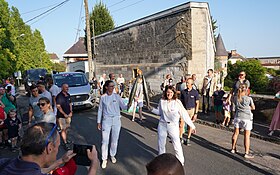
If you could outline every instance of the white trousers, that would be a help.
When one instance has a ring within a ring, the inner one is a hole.
[[[113,117],[104,117],[102,121],[102,144],[101,148],[102,154],[102,160],[107,160],[108,156],[108,149],[110,133],[111,133],[111,141],[110,152],[110,156],[115,156],[117,152],[117,148],[119,136],[120,131],[121,127],[121,121],[119,116],[115,116]],[[112,134],[111,132],[112,130]]]
[[[171,138],[172,142],[175,152],[175,156],[178,158],[182,165],[184,165],[184,157],[182,148],[179,135],[179,123],[169,123],[162,122],[160,121],[158,125],[158,147],[159,155],[165,153],[166,151],[165,147],[166,143],[167,135],[168,133]]]

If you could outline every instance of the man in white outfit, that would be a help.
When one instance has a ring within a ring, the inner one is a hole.
[[[57,115],[56,99],[56,96],[60,93],[61,89],[56,85],[54,84],[53,79],[49,78],[51,79],[48,79],[48,86],[50,87],[49,90],[51,94],[52,98],[52,103],[53,105],[52,104],[53,110],[55,115]]]

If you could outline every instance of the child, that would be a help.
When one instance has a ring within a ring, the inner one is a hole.
[[[4,110],[5,106],[0,99],[0,149],[4,148],[5,147],[4,144],[5,146],[4,142],[5,138],[4,137],[4,132],[5,126],[4,121],[6,118],[6,114]]]
[[[222,113],[221,113],[222,111],[223,103],[222,99],[225,93],[221,88],[222,87],[221,84],[217,84],[216,89],[217,90],[213,93],[212,98],[212,103],[214,104],[214,108],[216,119],[216,123],[218,124],[222,122]]]
[[[8,137],[12,144],[11,152],[12,150],[12,152],[16,152],[17,139],[19,135],[19,131],[21,127],[21,123],[19,119],[16,116],[16,111],[15,109],[11,109],[8,114],[8,116],[6,120],[4,122],[6,126],[8,129]]]
[[[231,112],[230,107],[230,95],[229,93],[225,101],[223,101],[224,116],[224,120],[221,125],[223,126],[227,126],[228,128],[231,116],[230,113]]]

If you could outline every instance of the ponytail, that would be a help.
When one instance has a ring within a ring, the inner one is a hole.
[[[247,94],[247,84],[243,83],[245,84],[240,84],[239,89],[238,87],[238,92],[237,96],[238,98],[238,102],[241,102],[242,100],[242,94],[244,91],[246,96]]]

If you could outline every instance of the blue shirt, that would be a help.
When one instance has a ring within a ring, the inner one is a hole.
[[[3,169],[0,172],[1,175],[47,175],[42,173],[41,174],[41,169],[39,165],[33,162],[28,162],[23,160],[19,158],[11,158],[13,159],[7,158],[4,158],[0,159],[0,169]],[[3,164],[7,163],[9,164],[5,165]],[[2,166],[2,165],[4,165],[4,169]]]
[[[188,109],[195,108],[196,104],[196,101],[199,100],[199,95],[197,90],[194,90],[193,87],[190,91],[187,89],[183,90],[181,94],[181,100],[185,108]]]

